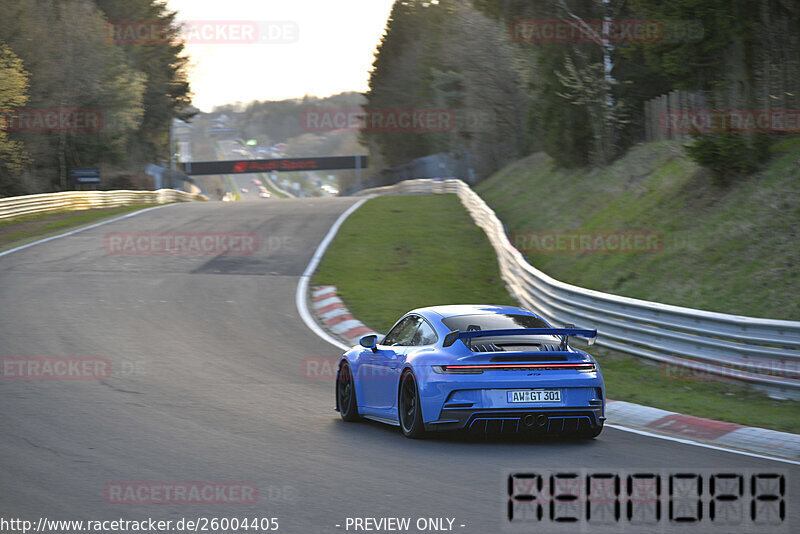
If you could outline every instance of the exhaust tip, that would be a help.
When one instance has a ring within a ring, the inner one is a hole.
[[[533,414],[529,414],[523,417],[523,424],[527,427],[532,427],[535,423],[536,420],[534,415]]]
[[[536,418],[536,424],[539,426],[543,426],[547,423],[548,419],[547,415],[541,414]]]

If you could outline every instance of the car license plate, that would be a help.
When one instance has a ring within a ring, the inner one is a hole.
[[[507,398],[509,403],[524,403],[547,402],[561,402],[560,390],[556,389],[547,389],[545,390],[513,390],[507,391]]]

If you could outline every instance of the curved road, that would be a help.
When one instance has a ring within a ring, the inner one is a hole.
[[[394,429],[375,423],[345,424],[333,410],[333,380],[307,375],[308,360],[322,364],[336,358],[338,350],[315,336],[300,320],[293,297],[300,276],[329,227],[355,199],[339,198],[228,203],[202,202],[167,206],[0,257],[0,357],[81,357],[110,359],[113,371],[110,377],[90,380],[0,380],[0,517],[67,519],[178,519],[182,517],[279,517],[281,533],[343,533],[346,517],[451,517],[457,532],[485,534],[502,531],[505,506],[504,470],[546,468],[697,468],[786,470],[793,495],[800,494],[798,466],[608,429],[594,442],[486,440],[443,436],[423,441],[406,440]],[[130,481],[247,481],[259,486],[259,499],[256,505],[120,505],[104,500],[105,485]],[[120,255],[107,252],[104,237],[110,232],[252,232],[258,237],[259,249],[252,255]],[[789,507],[790,521],[799,524],[797,507]],[[643,527],[624,531],[647,532]]]

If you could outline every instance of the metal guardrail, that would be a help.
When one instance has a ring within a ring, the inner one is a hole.
[[[496,253],[501,274],[511,292],[522,304],[556,325],[573,324],[581,328],[596,328],[601,333],[596,344],[659,362],[679,379],[688,370],[696,376],[710,375],[742,381],[785,397],[800,398],[800,322],[747,317],[693,309],[619,296],[583,288],[558,281],[533,267],[511,243],[503,226],[493,210],[463,181],[454,179],[442,180],[419,179],[362,191],[358,195],[456,193],[476,224],[484,230]]]
[[[0,198],[0,220],[8,219],[22,216],[58,211],[72,211],[89,209],[118,207],[133,204],[156,204],[185,201],[200,200],[207,200],[206,196],[170,189],[163,189],[155,191],[140,191],[128,190],[106,191],[74,191]]]

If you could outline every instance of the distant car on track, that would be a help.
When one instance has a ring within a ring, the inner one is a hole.
[[[345,421],[355,421],[362,417],[398,426],[407,437],[417,438],[430,431],[467,430],[474,432],[525,432],[547,434],[566,434],[586,438],[598,437],[604,425],[605,389],[601,370],[592,355],[567,345],[568,336],[587,337],[591,345],[596,338],[597,331],[572,328],[554,328],[540,317],[523,308],[489,305],[456,305],[419,308],[404,315],[380,341],[378,335],[366,335],[340,358],[336,380],[336,409]]]
[[[255,185],[261,185],[262,183],[261,181],[257,179],[253,179],[252,182]]]
[[[272,195],[269,192],[265,191],[260,191],[259,193],[259,197],[264,198],[271,198]]]
[[[320,188],[321,190],[330,195],[334,196],[339,194],[339,190],[327,184],[323,184]]]

